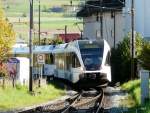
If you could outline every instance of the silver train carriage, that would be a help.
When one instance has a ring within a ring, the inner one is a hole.
[[[90,80],[90,83],[93,79],[93,82],[98,82],[98,84],[102,84],[107,83],[111,81],[111,75],[110,56],[110,48],[108,44],[105,40],[94,41],[86,40],[77,40],[66,44],[62,44],[58,45],[53,49],[53,53],[55,61],[54,60],[55,64],[56,67],[54,73],[54,77],[56,77],[68,80],[73,83],[77,83],[77,82]]]

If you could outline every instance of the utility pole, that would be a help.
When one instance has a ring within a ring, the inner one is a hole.
[[[33,64],[32,57],[33,59],[32,45],[32,38],[33,24],[33,0],[30,0],[30,25],[29,38],[29,48],[30,58],[30,62],[29,66],[30,64],[29,77],[29,91],[32,92],[33,91],[33,87],[31,86],[33,86],[32,81],[32,70]]]
[[[132,0],[131,3],[131,79],[133,79],[134,78],[135,70],[134,60],[135,56],[135,40],[134,27],[134,0]]]
[[[40,4],[40,0],[39,1],[39,46],[41,44],[40,41],[40,34],[41,30],[40,27],[41,29],[40,22],[41,22],[40,19],[41,11]]]
[[[102,6],[103,0],[100,0],[100,30],[102,40],[103,38],[103,8],[102,10],[103,4]]]
[[[65,25],[65,41],[66,43],[67,33],[67,25]]]
[[[83,30],[79,27],[78,23],[75,23],[75,24],[80,32],[80,36],[81,36],[80,38],[82,41],[83,37]]]
[[[116,13],[114,9],[114,16],[113,14],[114,20],[114,49],[116,46]]]
[[[80,31],[81,35],[81,41],[83,38],[83,30]]]

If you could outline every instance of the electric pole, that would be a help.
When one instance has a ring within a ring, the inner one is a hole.
[[[114,48],[116,48],[116,13],[114,9],[114,16],[113,14],[114,20]]]
[[[103,4],[102,6],[103,0],[100,0],[100,30],[102,40],[103,38],[103,8],[102,10]]]
[[[32,70],[33,64],[32,57],[33,59],[32,45],[32,38],[33,24],[33,0],[30,0],[30,25],[29,38],[29,48],[30,58],[30,62],[29,66],[30,64],[29,75],[29,91],[32,92],[33,91],[33,87],[31,86],[33,86],[32,81]]]
[[[67,38],[67,25],[65,25],[65,43],[67,40],[66,41]]]
[[[40,4],[40,0],[39,1],[39,46],[40,44],[40,34],[41,30],[40,27],[41,29],[40,23],[40,19],[41,11]]]
[[[133,79],[134,78],[135,70],[134,60],[135,56],[135,40],[134,27],[134,0],[132,0],[131,3],[131,79]]]

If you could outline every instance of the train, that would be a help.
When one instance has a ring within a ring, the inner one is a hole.
[[[94,83],[94,85],[102,85],[107,84],[112,81],[111,80],[111,72],[110,57],[111,53],[110,51],[110,47],[106,40],[102,39],[100,40],[77,40],[67,43],[56,45],[52,45],[48,46],[49,50],[46,51],[42,50],[33,50],[33,54],[37,54],[41,53],[46,55],[46,63],[44,66],[45,75],[56,78],[64,79],[74,84],[79,83],[89,84],[90,83]],[[41,46],[42,49],[45,46]]]
[[[105,40],[96,41],[86,40],[77,40],[66,44],[62,44],[57,46],[54,48],[53,53],[55,61],[56,68],[54,72],[54,77],[65,79],[73,83],[75,83],[83,81],[89,81],[93,80],[95,83],[96,81],[100,84],[102,84],[107,83],[111,81],[111,75],[110,56],[110,48],[108,44]]]

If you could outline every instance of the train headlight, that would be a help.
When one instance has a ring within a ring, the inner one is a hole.
[[[81,69],[79,70],[84,71],[84,68],[82,67],[79,68]]]

